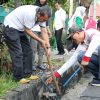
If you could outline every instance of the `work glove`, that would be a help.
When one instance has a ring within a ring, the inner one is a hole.
[[[81,65],[84,66],[86,66],[90,63],[88,62],[87,62],[83,60],[82,59]]]

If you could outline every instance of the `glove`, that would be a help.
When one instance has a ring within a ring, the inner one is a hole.
[[[81,65],[86,66],[90,63],[88,62],[87,62],[83,60],[82,59]]]

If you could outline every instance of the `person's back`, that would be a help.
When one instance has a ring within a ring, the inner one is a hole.
[[[35,24],[35,20],[36,10],[38,7],[39,6],[27,5],[23,5],[25,6],[21,6],[12,11],[12,12],[5,17],[4,24],[5,26],[9,25],[7,26],[12,27],[20,31],[24,31],[24,27],[30,28]]]

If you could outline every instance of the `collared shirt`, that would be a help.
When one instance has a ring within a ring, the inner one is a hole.
[[[66,20],[66,14],[65,10],[64,10],[61,8],[55,12],[54,27],[57,31],[58,30],[62,28],[63,28],[63,23],[61,22]]]
[[[36,12],[39,7],[38,6],[30,5],[23,5],[25,6],[21,6],[12,11],[11,13],[6,16],[4,21],[4,25],[7,26],[14,28],[20,31],[24,31],[25,27],[26,28],[30,29],[34,27],[36,19]],[[39,25],[45,27],[46,25],[46,23],[44,22],[42,23],[38,23]]]

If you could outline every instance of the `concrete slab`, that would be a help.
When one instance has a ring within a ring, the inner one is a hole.
[[[91,100],[91,98],[94,100],[100,100],[100,87],[99,87],[88,85],[87,89],[83,92],[80,98],[80,100],[87,100]],[[86,99],[86,98],[87,98],[88,99]]]

